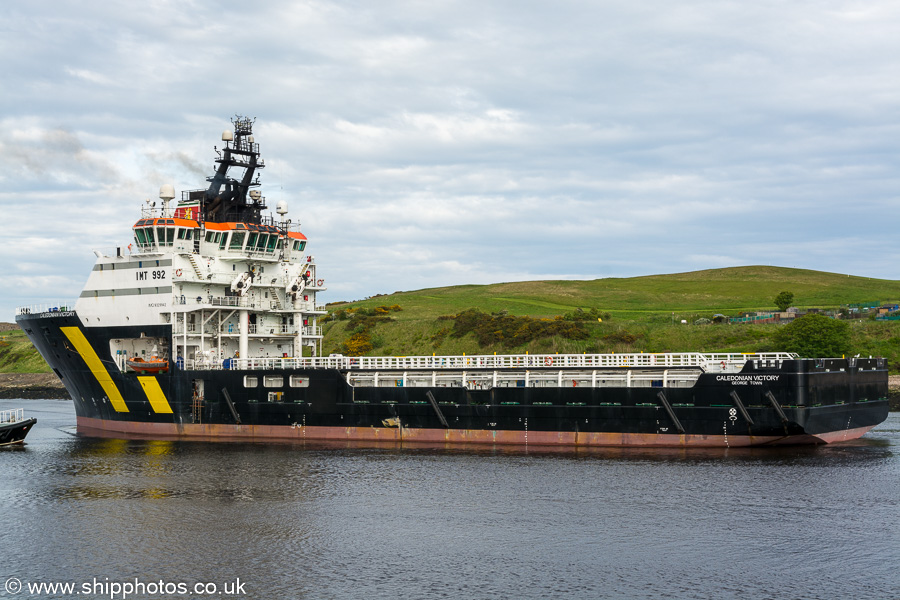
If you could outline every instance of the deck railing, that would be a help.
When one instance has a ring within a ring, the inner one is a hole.
[[[16,308],[16,315],[33,314],[39,314],[51,312],[60,312],[73,311],[76,303],[73,299],[72,301],[64,301],[52,303],[37,304],[23,307]]]
[[[698,367],[707,372],[735,372],[740,370],[748,360],[761,361],[778,366],[783,361],[797,358],[797,354],[779,352],[750,354],[734,353],[705,354],[701,353],[619,354],[549,354],[452,356],[356,357],[339,356],[290,358],[229,358],[229,368],[243,370],[333,369],[348,370],[393,370],[502,369],[547,369],[648,368]],[[208,362],[188,361],[188,369],[222,369],[224,360],[214,364]]]
[[[17,409],[12,409],[0,411],[0,424],[7,423],[16,423],[24,420],[24,408],[19,408]]]

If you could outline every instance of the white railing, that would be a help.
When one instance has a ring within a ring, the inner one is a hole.
[[[297,331],[297,326],[293,325],[279,324],[251,324],[249,327],[249,334],[256,335],[295,335]],[[238,331],[236,328],[235,333]]]
[[[707,372],[738,372],[749,360],[768,362],[778,366],[782,361],[796,359],[796,353],[740,353],[705,354],[697,353],[621,354],[550,354],[449,356],[363,357],[332,356],[326,357],[282,358],[243,358],[231,360],[231,368],[256,370],[269,369],[279,370],[292,369],[389,370],[499,369],[638,368],[698,367]]]
[[[315,305],[311,302],[302,302],[302,301],[295,304],[296,308],[303,312],[309,313],[316,312],[326,313],[327,311],[324,305]],[[288,302],[288,306],[290,306],[290,302]]]
[[[237,296],[194,296],[190,294],[174,295],[173,304],[177,306],[196,305],[201,306],[217,306],[247,308],[256,308],[257,302],[247,297]]]
[[[251,304],[249,298],[241,296],[228,296],[226,297],[220,296],[209,297],[209,304],[216,306],[224,306],[233,307],[248,306]]]
[[[253,335],[296,335],[298,329],[297,325],[281,324],[272,324],[268,325],[250,324],[248,327],[248,334]],[[208,324],[203,327],[203,335],[217,335],[240,336],[240,327],[232,323],[224,323],[220,331],[217,325],[213,324]],[[173,327],[173,335],[177,336],[185,334],[185,325],[181,322],[177,322]],[[321,327],[312,328],[310,327],[303,327],[303,335],[321,335]],[[187,323],[187,333],[195,335],[199,334],[200,330],[199,324],[195,324]],[[313,329],[318,333],[312,333]]]
[[[23,407],[22,408],[14,409],[0,411],[0,424],[7,423],[15,423],[20,422],[25,420]]]
[[[245,248],[244,253],[248,256],[254,258],[264,258],[268,257],[273,258],[277,258],[275,253],[279,251],[275,248],[271,249],[262,249],[254,247],[255,248]]]
[[[73,311],[76,303],[75,301],[69,301],[65,302],[61,302],[40,304],[16,308],[15,315],[34,314],[38,314],[52,312],[60,312]]]
[[[657,387],[664,388],[692,387],[703,372],[700,368],[643,370],[617,369],[500,370],[412,371],[348,371],[346,377],[348,383],[354,387],[464,387],[471,390],[518,387],[587,387],[591,388],[606,387]]]

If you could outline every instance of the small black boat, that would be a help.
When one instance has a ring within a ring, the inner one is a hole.
[[[0,411],[0,446],[19,444],[23,444],[27,434],[38,420],[34,418],[25,419],[23,408]]]

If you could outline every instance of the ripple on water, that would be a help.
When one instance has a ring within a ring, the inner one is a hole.
[[[46,580],[80,580],[89,576],[223,582],[241,576],[254,597],[341,598],[547,598],[785,598],[880,598],[900,584],[894,565],[900,557],[900,457],[900,415],[892,414],[888,422],[857,442],[826,447],[703,451],[622,449],[572,453],[494,449],[343,449],[254,444],[219,444],[86,439],[65,433],[73,418],[70,404],[38,400],[33,407],[42,413],[25,449],[0,453],[0,497],[15,516],[4,539],[19,550],[7,560],[9,575]]]

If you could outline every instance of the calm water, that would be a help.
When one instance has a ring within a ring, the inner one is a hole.
[[[126,441],[74,437],[74,412],[69,402],[47,401],[0,401],[0,409],[21,406],[40,420],[22,449],[0,449],[0,494],[3,510],[0,597],[10,596],[3,584],[11,576],[23,583],[17,598],[77,596],[28,592],[28,584],[68,582],[96,586],[76,597],[123,597],[110,583],[216,584],[216,593],[128,593],[127,598],[613,598],[900,598],[900,412],[858,442],[824,447],[761,450],[685,451],[622,450],[567,453],[528,451],[362,448]]]

